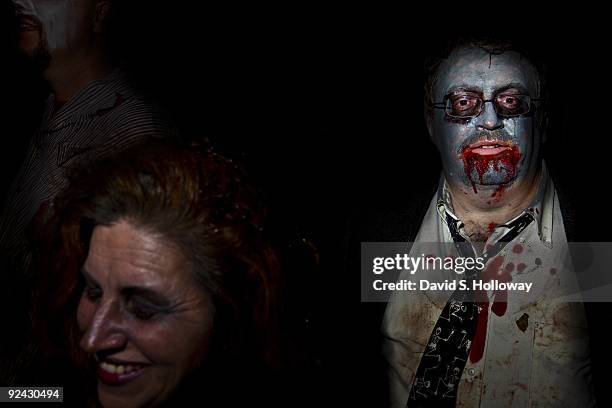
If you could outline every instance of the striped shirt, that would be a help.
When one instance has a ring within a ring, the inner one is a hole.
[[[151,137],[175,137],[175,130],[151,102],[138,93],[130,83],[125,73],[118,69],[105,78],[92,81],[71,98],[68,102],[55,111],[55,98],[50,95],[43,116],[42,124],[30,142],[25,158],[8,194],[0,224],[0,250],[9,256],[28,257],[26,230],[41,205],[48,205],[67,184],[66,170],[111,155]]]

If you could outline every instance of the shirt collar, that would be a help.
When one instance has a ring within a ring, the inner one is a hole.
[[[544,162],[542,162],[538,191],[531,203],[527,208],[515,217],[509,220],[505,223],[497,226],[496,229],[502,227],[506,227],[520,217],[527,213],[533,218],[537,226],[540,239],[546,246],[552,247],[552,232],[555,195],[555,189]],[[437,195],[437,207],[438,213],[444,223],[447,223],[447,214],[457,222],[458,229],[464,225],[459,218],[455,215],[451,197],[447,182],[442,173],[440,180]]]
[[[59,108],[55,112],[55,97],[52,92],[47,99],[45,113],[45,130],[52,132],[71,124],[81,117],[94,117],[98,111],[106,109],[112,108],[116,102],[118,89],[123,94],[128,86],[128,75],[120,68],[115,68],[113,71],[103,78],[93,80],[89,82]]]

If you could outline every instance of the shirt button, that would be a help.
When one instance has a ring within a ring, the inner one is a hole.
[[[474,376],[476,371],[475,370],[474,368],[469,368],[467,371],[470,376]]]

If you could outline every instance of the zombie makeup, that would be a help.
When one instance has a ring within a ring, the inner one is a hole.
[[[22,36],[37,36],[29,42],[36,42],[25,47],[31,50],[35,50],[42,47],[47,48],[48,52],[58,49],[66,49],[69,45],[78,35],[78,18],[76,10],[76,0],[11,0],[14,2],[17,16],[19,20],[19,25]]]
[[[457,50],[440,66],[434,88],[435,108],[431,124],[432,138],[440,153],[447,181],[466,193],[483,194],[494,197],[506,188],[525,179],[536,170],[541,136],[538,122],[532,113],[539,94],[539,85],[537,72],[531,64],[518,53],[510,51],[495,55],[478,48],[462,48]]]

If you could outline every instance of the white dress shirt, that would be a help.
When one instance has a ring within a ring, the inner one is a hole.
[[[563,298],[564,294],[577,292],[576,279],[568,259],[567,241],[557,195],[554,186],[543,165],[537,197],[517,218],[527,212],[535,219],[497,255],[503,257],[502,269],[511,270],[512,282],[534,282],[530,292],[507,291],[507,311],[498,315],[489,309],[483,356],[476,361],[468,360],[460,378],[457,393],[457,407],[589,407],[595,405],[592,389],[587,327],[583,304],[566,302]],[[391,407],[405,407],[414,377],[437,320],[450,295],[444,292],[422,291],[398,292],[392,294],[386,309],[382,327],[384,338],[383,352],[389,364]],[[467,239],[461,222],[454,214],[443,176],[438,191],[432,200],[415,241],[423,243],[453,243],[447,223],[447,214],[457,221],[458,232]],[[503,224],[496,227],[486,245],[492,245],[503,235],[507,227]],[[494,304],[494,293],[487,293],[490,298],[489,307]],[[487,260],[486,268],[496,257]],[[408,278],[400,274],[399,279]]]

